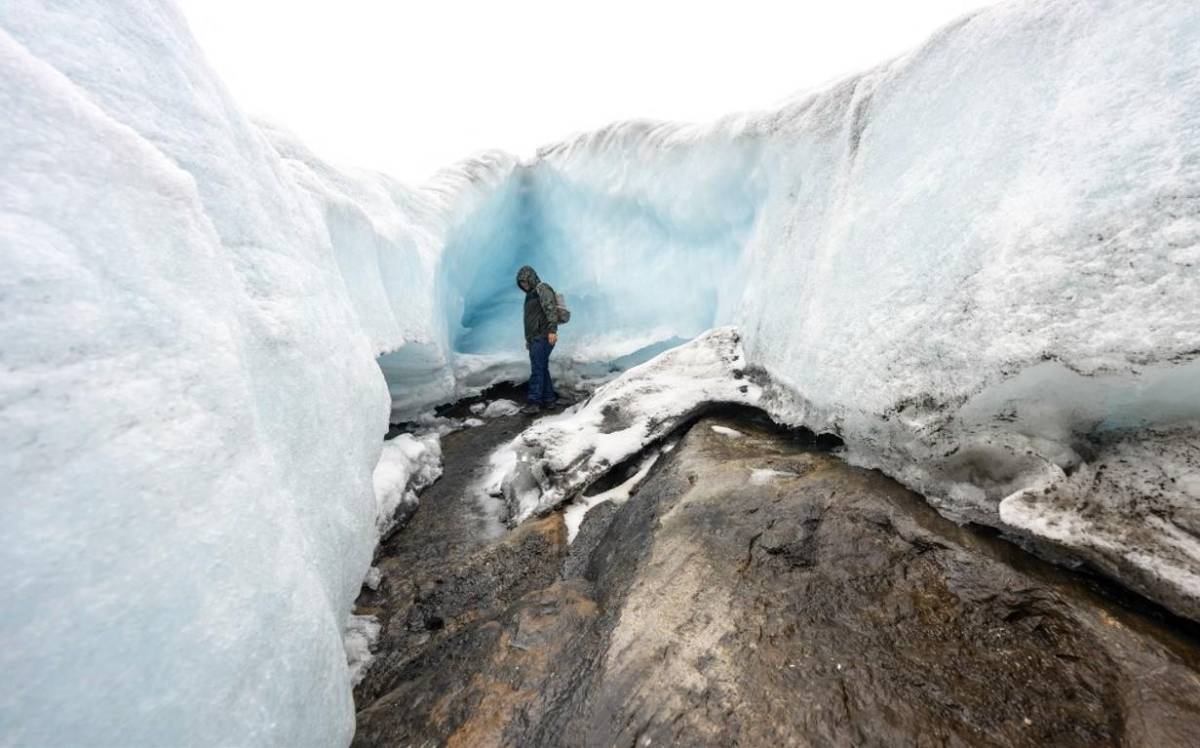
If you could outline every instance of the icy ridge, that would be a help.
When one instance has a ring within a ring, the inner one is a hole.
[[[747,370],[739,333],[732,327],[717,328],[626,372],[598,388],[587,400],[559,415],[542,418],[490,457],[491,470],[482,490],[505,499],[511,525],[552,510],[616,466],[637,454],[642,448],[663,438],[705,409],[717,405],[758,405],[762,389]]]

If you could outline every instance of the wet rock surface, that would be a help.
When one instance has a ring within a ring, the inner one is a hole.
[[[443,476],[423,493],[415,513],[381,544],[375,563],[381,574],[378,590],[364,589],[357,602],[355,613],[375,615],[382,625],[373,664],[354,693],[359,706],[371,702],[393,687],[400,671],[425,650],[454,635],[461,626],[509,604],[526,591],[549,584],[557,575],[558,557],[565,550],[566,538],[537,531],[543,525],[531,525],[509,535],[502,544],[495,541],[503,530],[496,513],[500,507],[487,507],[471,488],[482,476],[484,458],[492,448],[516,435],[532,420],[519,415],[495,419],[482,426],[449,433],[442,440],[444,467]]]
[[[375,608],[385,624],[372,667],[356,693],[360,709],[355,745],[1147,745],[1200,745],[1200,650],[1193,625],[1148,606],[1116,599],[1092,579],[1041,562],[1000,539],[949,523],[916,496],[880,474],[856,469],[777,432],[740,421],[709,418],[696,423],[627,503],[594,507],[570,547],[558,513],[491,540],[428,548],[437,500],[454,507],[453,485],[425,495],[413,521],[385,547],[381,591],[359,601]],[[473,432],[472,440],[520,424],[497,421]],[[448,476],[457,448],[446,439]],[[713,424],[734,428],[741,436],[713,431]]]

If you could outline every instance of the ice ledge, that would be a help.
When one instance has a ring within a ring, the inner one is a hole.
[[[719,404],[757,405],[763,389],[747,371],[739,333],[733,326],[714,329],[631,370],[596,390],[588,400],[559,415],[541,419],[493,455],[486,490],[494,496],[503,496],[512,524],[549,511],[606,473],[609,469],[638,453],[643,447],[661,439],[704,407]]]
[[[1022,401],[1009,383],[961,403],[926,403],[925,409],[938,427],[924,430],[928,419],[897,421],[893,413],[858,414],[844,434],[848,445],[842,456],[854,464],[879,469],[924,495],[939,512],[956,521],[986,524],[1044,550],[1052,550],[1085,562],[1182,615],[1200,619],[1200,422],[1184,421],[1172,425],[1081,433],[1062,428],[1062,420],[1045,417],[1045,402],[1037,409],[1042,418],[1021,417],[1022,410],[1038,404],[1039,392],[1050,402],[1062,402],[1051,390],[1024,391]],[[611,469],[667,435],[708,406],[738,404],[763,408],[779,422],[821,429],[831,422],[822,410],[764,372],[748,369],[737,328],[717,328],[630,371],[598,389],[591,398],[561,415],[540,420],[493,455],[486,491],[505,500],[511,524],[552,510],[577,495]],[[989,416],[980,402],[995,400]],[[1074,403],[1072,411],[1078,413],[1086,403]]]
[[[1132,588],[1159,601],[1176,612],[1200,621],[1200,484],[1200,421],[1110,434],[1096,445],[1096,452],[1072,471],[1052,470],[1047,481],[1012,493],[998,504],[1000,526],[1021,530],[1036,538],[1050,540]]]

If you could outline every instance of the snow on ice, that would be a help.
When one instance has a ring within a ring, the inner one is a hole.
[[[592,495],[581,495],[564,508],[563,516],[568,535],[568,543],[573,542],[588,511],[597,506],[606,502],[611,502],[618,505],[629,499],[633,493],[648,475],[660,456],[660,452],[654,450],[642,460],[634,474],[615,487]]]
[[[584,402],[559,415],[542,418],[491,457],[491,472],[484,489],[491,495],[503,495],[511,522],[518,523],[533,515],[548,512],[617,465],[636,455],[642,448],[667,436],[672,430],[709,407],[720,404],[757,405],[762,388],[747,375],[740,337],[733,327],[715,329],[682,346],[673,349],[601,386]]]
[[[565,414],[543,419],[495,456],[491,488],[506,494],[514,520],[555,506],[713,401],[760,405],[781,422],[841,434],[849,461],[880,469],[926,495],[942,513],[1068,550],[1183,614],[1200,619],[1200,306],[1200,7],[1187,0],[1008,2],[961,19],[906,56],[799,97],[777,111],[736,115],[705,126],[626,122],[544,149],[529,163],[495,152],[449,169],[418,190],[377,174],[331,168],[279,127],[249,122],[214,77],[174,7],[144,0],[82,0],[68,6],[17,0],[0,5],[0,339],[0,482],[5,488],[0,537],[0,720],[13,743],[244,744],[332,745],[349,741],[354,717],[342,631],[372,556],[381,508],[405,500],[403,445],[383,446],[389,413],[397,421],[526,371],[514,270],[529,262],[570,299],[574,314],[554,357],[559,374],[588,379],[629,371]],[[373,475],[382,452],[384,482],[377,496]]]
[[[476,403],[470,407],[470,412],[482,418],[493,418],[514,415],[520,411],[521,406],[512,400],[500,399],[485,403]]]
[[[411,513],[418,501],[417,493],[430,485],[442,475],[442,466],[439,436],[435,433],[418,437],[404,432],[385,442],[380,457],[373,474],[374,489],[377,503],[377,514],[376,523],[380,537],[384,537],[398,521],[397,512],[404,507]]]
[[[358,686],[374,658],[371,649],[375,643],[381,630],[381,625],[374,615],[350,615],[347,620],[343,635],[343,640],[346,654],[351,686]]]
[[[771,483],[775,480],[792,477],[797,477],[795,473],[764,468],[756,468],[751,471],[749,482],[754,485],[766,485]]]
[[[4,490],[0,540],[0,708],[5,742],[17,745],[328,745],[348,743],[355,721],[341,629],[372,557],[376,512],[371,477],[387,427],[388,395],[373,356],[379,351],[363,329],[333,253],[323,215],[289,177],[279,157],[207,68],[177,9],[153,2],[82,1],[66,5],[18,0],[0,4],[0,358],[0,485]]]
[[[715,433],[730,438],[738,438],[744,435],[743,433],[732,428],[719,425],[712,425],[711,430]]]

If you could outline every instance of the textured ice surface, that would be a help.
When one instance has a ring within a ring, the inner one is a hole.
[[[333,251],[324,218],[256,127],[246,120],[205,66],[176,9],[156,3],[101,0],[64,4],[15,0],[0,5],[0,572],[0,742],[16,745],[334,745],[348,742],[355,722],[341,629],[372,557],[376,511],[371,478],[387,423],[388,397],[373,356],[378,350],[364,329]]]
[[[629,499],[637,488],[648,475],[660,456],[660,452],[654,451],[644,457],[633,474],[618,485],[590,496],[579,495],[563,509],[563,516],[567,531],[569,544],[575,539],[587,513],[593,508],[603,503],[610,502],[618,505]]]
[[[470,412],[482,418],[492,418],[513,415],[520,411],[521,406],[512,400],[500,399],[485,403],[478,403],[470,407]]]
[[[717,425],[714,425],[710,427],[712,431],[728,438],[738,438],[744,435],[743,433],[735,429],[729,427]]]
[[[376,641],[382,627],[374,615],[352,615],[347,618],[343,638],[351,685],[356,687],[361,681],[374,658],[371,648]]]
[[[554,508],[612,468],[637,454],[642,448],[661,439],[704,408],[716,404],[757,405],[762,389],[747,376],[740,338],[735,329],[728,327],[713,330],[682,346],[673,349],[601,386],[584,402],[559,415],[541,418],[491,457],[491,473],[483,490],[505,498],[511,523]]]
[[[397,522],[397,511],[406,506],[410,512],[418,500],[417,494],[438,479],[442,473],[441,450],[437,432],[418,437],[406,432],[384,442],[382,451],[373,473],[373,482],[377,505],[377,526],[380,536],[385,536]]]
[[[797,477],[795,473],[791,472],[764,468],[756,468],[751,471],[749,482],[754,485],[765,485],[773,482],[777,480],[792,477]]]

